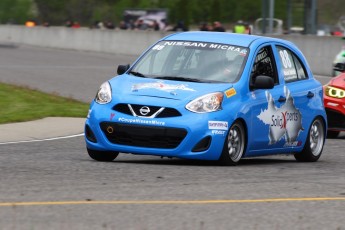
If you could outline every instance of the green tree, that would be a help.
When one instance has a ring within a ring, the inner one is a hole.
[[[150,0],[0,0],[0,23],[6,23],[10,22],[19,23],[23,23],[30,18],[37,18],[41,22],[48,22],[53,25],[61,25],[68,19],[79,21],[83,25],[89,25],[95,21],[110,20],[116,22],[120,21],[123,16],[123,10],[131,8],[164,8],[168,10],[170,23],[174,25],[177,21],[182,20],[188,25],[197,25],[203,21],[209,22],[220,21],[225,24],[231,24],[241,19],[253,23],[257,18],[261,17],[262,1],[244,0]],[[342,14],[342,10],[343,0],[318,0],[318,10],[319,20],[323,23],[335,23]],[[293,6],[293,25],[303,25],[304,4],[304,0],[292,0]],[[275,17],[286,21],[287,17],[287,0],[275,0]],[[37,13],[36,15],[34,9],[37,8]]]
[[[222,7],[221,3],[222,4],[220,0],[213,0],[212,4],[211,5],[211,9],[209,15],[210,15],[210,19],[212,22],[215,21],[219,21],[223,18],[221,18]]]
[[[35,17],[32,2],[31,0],[1,0],[0,3],[0,22],[1,24],[5,23],[9,23],[24,24],[28,19],[32,19]]]
[[[38,10],[38,18],[39,20],[44,22],[48,22],[51,24],[59,25],[65,21],[68,17],[68,14],[65,8],[67,1],[67,0],[52,1],[40,0],[34,0],[37,8]]]
[[[77,21],[85,25],[89,25],[91,23],[94,12],[98,5],[98,0],[53,0],[49,1],[45,0],[35,0],[39,13],[39,17],[40,21],[48,22],[52,24],[59,25],[63,24],[66,20],[70,20]]]

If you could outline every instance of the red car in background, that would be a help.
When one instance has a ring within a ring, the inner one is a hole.
[[[336,138],[341,131],[345,131],[345,63],[338,63],[333,70],[343,72],[336,77],[332,78],[330,82],[324,86],[324,103],[327,115],[328,124],[328,128],[327,137],[332,138]]]

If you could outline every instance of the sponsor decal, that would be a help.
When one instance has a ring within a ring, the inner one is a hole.
[[[191,42],[175,41],[167,41],[163,44],[166,46],[181,46],[198,47],[207,48],[209,44],[210,43],[195,42]]]
[[[172,92],[176,90],[191,91],[195,91],[194,89],[190,88],[188,88],[188,86],[184,84],[177,84],[171,85],[173,84],[167,84],[162,81],[156,81],[158,82],[145,83],[133,84],[131,90],[134,92],[138,91],[141,89],[155,89],[164,91],[168,92]]]
[[[291,75],[295,76],[296,74],[296,70],[294,69],[285,69],[287,70],[283,70],[284,75],[287,76]]]
[[[151,49],[154,50],[161,50],[166,46],[162,45],[156,45]]]
[[[212,135],[220,135],[224,136],[226,132],[225,130],[212,130],[211,134],[212,132]]]
[[[209,129],[216,130],[228,130],[228,122],[224,121],[208,121],[208,125]]]
[[[115,115],[115,113],[111,113],[110,116],[110,121],[112,121]]]
[[[302,144],[302,142],[300,141],[296,141],[294,142],[290,142],[292,143],[286,142],[283,147],[295,147],[303,145]]]
[[[209,48],[217,49],[228,50],[234,51],[237,52],[241,52],[241,49],[238,47],[233,46],[229,45],[217,44],[210,44]]]
[[[242,56],[246,56],[247,54],[247,50],[246,49],[242,49],[240,52],[241,57]]]
[[[225,93],[226,97],[228,98],[233,96],[236,95],[236,90],[233,88],[226,90]]]
[[[269,146],[276,143],[283,138],[285,139],[287,148],[290,145],[294,145],[299,134],[302,129],[303,131],[302,122],[302,116],[301,114],[294,104],[294,100],[291,96],[290,91],[284,86],[284,90],[286,98],[286,103],[279,108],[276,107],[272,96],[267,90],[266,92],[266,96],[268,103],[268,107],[264,110],[257,116],[264,124],[269,125]]]
[[[134,124],[132,123],[137,124],[153,125],[160,126],[165,126],[165,122],[163,122],[155,120],[146,120],[137,118],[135,119],[125,118],[122,117],[118,118],[119,123],[120,122]]]
[[[176,41],[166,41],[162,44],[156,45],[151,49],[156,50],[161,50],[166,46],[183,46],[200,48],[211,49],[216,49],[227,50],[235,52],[237,52],[242,56],[246,56],[248,51],[248,50],[241,47],[231,45],[223,44],[212,43],[198,42],[194,42]]]

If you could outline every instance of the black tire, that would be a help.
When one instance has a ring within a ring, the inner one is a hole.
[[[297,161],[306,162],[316,162],[320,157],[321,156],[325,141],[325,125],[322,119],[320,118],[316,118],[312,123],[309,129],[309,130],[305,145],[301,153],[296,153],[294,156]]]
[[[245,131],[244,127],[242,123],[238,121],[236,121],[230,128],[228,132],[227,137],[224,142],[222,153],[219,159],[219,163],[222,165],[237,165],[244,153],[246,144],[246,138]]]
[[[88,153],[90,157],[94,160],[104,162],[110,162],[114,160],[119,154],[119,152],[101,151],[92,150],[87,148]]]
[[[333,131],[329,130],[327,132],[327,138],[337,138],[339,135],[340,131],[335,131],[331,130]]]

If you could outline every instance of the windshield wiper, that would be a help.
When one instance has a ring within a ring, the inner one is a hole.
[[[173,76],[163,76],[159,77],[155,77],[155,79],[170,80],[186,81],[187,82],[205,82],[203,81],[198,79],[192,78],[183,77]]]
[[[128,73],[131,74],[135,76],[146,78],[148,77],[143,74],[139,72],[131,71]]]

